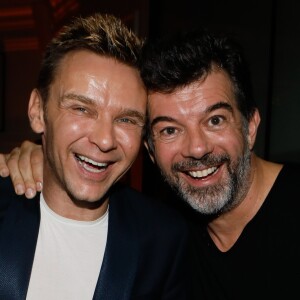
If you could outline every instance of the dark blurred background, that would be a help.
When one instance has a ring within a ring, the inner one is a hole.
[[[31,131],[27,118],[27,104],[30,92],[34,86],[43,50],[47,42],[60,27],[74,15],[87,15],[94,12],[112,13],[120,17],[141,37],[153,37],[171,34],[179,30],[202,26],[212,30],[227,33],[239,41],[243,47],[252,73],[254,95],[259,106],[262,119],[255,151],[262,157],[279,162],[289,161],[300,162],[300,94],[299,90],[300,78],[300,0],[254,0],[250,1],[230,0],[215,0],[205,1],[187,0],[183,1],[173,0],[55,0],[0,0],[0,152],[8,152],[23,140],[37,138]],[[155,171],[143,149],[128,178],[129,183],[135,187],[150,193],[157,177]]]

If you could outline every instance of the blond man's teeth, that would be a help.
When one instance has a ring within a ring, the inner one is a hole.
[[[78,155],[79,159],[83,162],[86,162],[97,167],[105,167],[109,164],[105,163],[101,163],[94,161],[93,160],[81,155]]]
[[[218,167],[212,167],[204,170],[198,171],[192,171],[188,172],[189,175],[195,178],[200,178],[205,177],[215,172],[217,168]]]
[[[100,173],[104,171],[106,169],[100,168],[102,169],[93,167],[86,163],[81,161],[79,161],[79,165],[80,163],[84,169],[92,173]]]

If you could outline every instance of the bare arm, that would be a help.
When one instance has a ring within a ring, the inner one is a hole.
[[[12,181],[14,185],[16,193],[20,195],[25,193],[26,197],[30,198],[34,197],[37,191],[41,191],[42,187],[43,177],[43,156],[42,147],[29,141],[25,141],[20,145],[22,146],[14,148],[9,154],[0,154],[0,175],[3,177],[11,176]]]

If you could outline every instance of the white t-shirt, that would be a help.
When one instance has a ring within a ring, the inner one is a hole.
[[[27,296],[27,300],[87,300],[92,299],[102,263],[107,239],[108,221],[108,211],[100,218],[94,221],[88,222],[69,219],[59,216],[49,208],[41,193],[41,220],[37,244]]]

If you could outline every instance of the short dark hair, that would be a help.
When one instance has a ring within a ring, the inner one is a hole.
[[[84,49],[103,56],[113,58],[123,63],[138,69],[138,60],[143,42],[118,18],[112,15],[96,13],[85,18],[81,17],[74,18],[69,24],[64,26],[59,32],[57,36],[53,38],[46,48],[38,77],[37,88],[42,98],[45,105],[49,96],[49,89],[51,84],[54,80],[56,71],[62,58],[69,52]]]
[[[141,76],[149,92],[171,93],[177,89],[185,86],[205,77],[212,72],[214,67],[220,68],[228,74],[233,86],[238,107],[243,116],[244,116],[248,122],[251,118],[257,106],[253,99],[252,88],[248,66],[245,60],[241,46],[235,40],[223,35],[210,33],[204,29],[199,29],[188,32],[181,32],[171,37],[154,41],[149,41],[144,45],[141,57]]]

